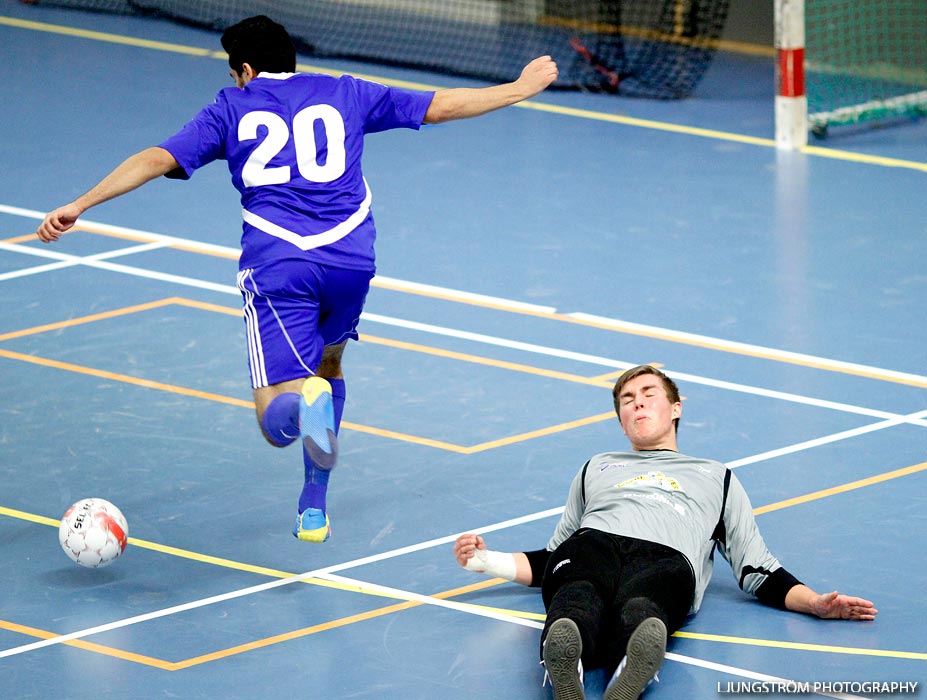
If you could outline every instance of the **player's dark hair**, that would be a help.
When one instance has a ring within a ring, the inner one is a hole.
[[[296,52],[292,39],[285,28],[264,15],[257,15],[243,20],[225,30],[221,37],[221,44],[229,56],[229,65],[231,69],[240,74],[245,63],[249,64],[256,73],[265,72],[275,73],[296,72]]]
[[[640,365],[625,371],[618,379],[612,391],[613,395],[613,401],[616,412],[620,415],[620,396],[623,386],[636,377],[649,374],[658,377],[661,381],[663,385],[670,403],[676,403],[681,401],[679,390],[674,381],[658,369],[650,365]],[[673,420],[675,430],[678,434],[679,417]]]

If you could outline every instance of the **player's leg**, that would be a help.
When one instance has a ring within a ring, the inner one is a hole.
[[[257,419],[265,440],[275,447],[285,447],[300,437],[299,426],[299,395],[306,377],[267,386],[254,388],[253,393]]]
[[[328,382],[314,373],[324,357],[324,340],[319,330],[323,309],[319,290],[324,284],[326,269],[305,262],[279,261],[260,268],[242,270],[239,274],[239,287],[243,295],[249,363],[258,421],[265,439],[274,446],[283,447],[302,437],[304,466],[307,473],[331,470],[337,453],[334,419],[334,404]],[[320,507],[311,523],[304,522],[302,508],[298,513],[294,536],[312,541],[324,541],[329,535],[328,521],[325,512],[323,487]]]
[[[346,398],[346,390],[341,360],[348,340],[358,339],[357,328],[369,288],[373,272],[324,267],[324,283],[319,288],[320,314],[318,333],[324,344],[323,354],[316,370],[317,377],[327,381],[330,390],[334,436],[331,441],[336,445]],[[317,542],[326,540],[330,530],[326,503],[330,472],[307,451],[304,455],[305,479],[299,502],[299,515],[294,533],[300,540]]]
[[[331,535],[330,520],[327,513],[327,497],[331,468],[326,460],[317,458],[314,450],[304,449],[303,457],[304,467],[304,483],[298,500],[298,513],[294,534],[298,539],[311,542],[323,542]],[[337,446],[337,435],[340,429],[345,399],[345,386],[340,363],[347,340],[335,345],[326,347],[315,377],[307,379],[301,390],[300,409],[300,426],[303,433],[308,432],[308,424],[312,422],[311,411],[314,406],[315,389],[311,384],[316,381],[327,382],[331,404],[331,429],[334,433],[330,439],[332,445]],[[325,430],[330,425],[326,417]]]
[[[347,344],[347,339],[335,345],[328,345],[324,348],[322,360],[316,371],[317,376],[324,378],[330,383],[333,402],[335,434],[339,433],[346,397],[346,387],[342,370],[341,359]]]
[[[607,534],[596,530],[585,529],[577,532],[565,541],[551,554],[542,584],[542,594],[547,612],[545,627],[542,633],[541,656],[552,684],[555,700],[580,700],[584,697],[580,659],[587,667],[600,664],[599,648],[607,602],[613,598],[615,582],[620,574],[620,562],[616,557],[616,549]]]
[[[283,447],[293,442],[307,431],[305,426],[311,424],[316,430],[320,427],[332,433],[326,444],[332,456],[337,454],[335,414],[333,397],[326,381],[317,375],[305,379],[293,380],[270,386],[255,389],[254,393],[258,419],[266,439],[274,446]],[[314,457],[321,449],[307,434],[303,440],[304,483],[299,500],[294,536],[304,541],[323,542],[330,536],[330,524],[326,512],[326,498],[330,472],[334,464],[332,459],[319,460]],[[319,399],[322,394],[318,388],[318,382],[325,382],[323,391],[328,391],[328,407],[321,406]],[[310,442],[316,449],[308,449]]]
[[[620,538],[624,568],[624,575],[610,609],[612,618],[608,624],[617,632],[609,640],[606,653],[610,664],[620,661],[606,689],[605,700],[635,700],[655,678],[665,656],[667,637],[683,625],[691,607],[695,588],[695,583],[690,564],[681,553],[662,545],[631,538]]]

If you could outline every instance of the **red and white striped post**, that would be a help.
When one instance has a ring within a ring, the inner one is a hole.
[[[798,149],[808,144],[807,101],[804,82],[805,0],[775,0],[776,87],[775,108],[775,136],[777,147],[785,149]]]

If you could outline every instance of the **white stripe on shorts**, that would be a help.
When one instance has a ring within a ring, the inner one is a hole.
[[[254,302],[254,298],[261,295],[253,275],[253,269],[246,269],[239,272],[238,277],[238,287],[242,291],[244,300],[243,308],[245,321],[251,371],[252,384],[254,388],[269,386],[257,312]],[[273,314],[281,333],[294,356],[308,376],[315,374],[305,363],[296,348],[283,322],[273,305],[268,298],[262,297]],[[250,282],[251,290],[244,286],[246,281]]]
[[[244,286],[246,280],[250,279],[253,287],[252,268],[239,271],[237,278],[237,284],[243,295],[243,314],[246,326],[246,336],[248,349],[252,386],[257,387],[267,386],[267,378],[264,363],[263,352],[257,319],[257,314],[253,301],[256,294]]]

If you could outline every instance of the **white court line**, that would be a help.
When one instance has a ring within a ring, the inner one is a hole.
[[[636,364],[593,355],[570,351],[418,322],[405,320],[364,311],[361,316],[363,320],[441,336],[450,337],[547,356],[573,360],[614,369],[628,369]],[[15,244],[0,243],[0,250],[31,253],[43,257],[49,257],[71,264],[84,264],[94,268],[238,296],[240,292],[237,287],[209,282],[184,276],[162,273],[127,265],[107,262],[101,256],[113,257],[129,250],[137,251],[146,247],[140,246],[84,257]],[[896,420],[902,417],[894,413],[808,397],[677,372],[668,372],[672,377],[696,384],[701,384],[732,391],[889,420]],[[927,427],[927,422],[915,419],[903,419],[903,421]],[[921,379],[927,383],[927,377]]]
[[[75,256],[13,244],[0,244],[0,248],[59,260],[57,264],[32,268],[27,274],[81,264],[121,273],[238,295],[240,291],[229,285],[219,285],[182,276],[165,274],[130,266],[107,263],[102,259],[169,245],[183,245],[187,248],[227,252],[234,249],[100,224],[91,224],[100,228],[152,239],[153,244],[132,247],[93,256]],[[400,549],[235,591],[41,641],[0,652],[1,658],[115,629],[289,584],[313,577],[325,577],[334,572],[452,542],[456,539],[455,535]],[[907,422],[927,425],[921,419],[927,412],[904,416],[832,402],[824,401],[673,372],[674,377],[721,388],[882,418],[882,422],[747,458],[729,464],[740,466],[837,440]],[[366,320],[540,354],[582,361],[625,370],[633,364],[595,356],[469,333],[372,314],[364,313]],[[561,507],[476,530],[481,533],[562,513]],[[446,296],[473,299],[480,296],[428,286],[429,291],[441,290]],[[481,300],[491,299],[498,305],[509,305],[513,308],[526,308],[518,303],[483,296]],[[390,279],[394,286],[408,285],[410,289],[423,289],[427,287]],[[22,215],[28,210],[18,210],[0,205],[0,211]],[[650,331],[677,333],[680,339],[690,335],[647,326]],[[852,367],[889,374],[888,370],[852,365]],[[834,366],[837,361],[800,356]],[[924,381],[923,376],[893,374]],[[790,353],[762,349],[784,357]],[[578,318],[601,318],[580,314],[572,314]],[[40,212],[32,212],[34,218],[43,218]],[[711,662],[691,661],[697,665],[705,665]],[[758,349],[762,348],[740,344],[729,344]],[[758,679],[777,679],[757,675]],[[728,341],[711,340],[722,345]],[[549,307],[538,307],[549,312]]]
[[[721,672],[744,677],[752,680],[791,684],[797,683],[797,681],[758,673],[726,665],[685,656],[675,653],[667,652],[664,658],[683,663]],[[816,694],[841,700],[868,700],[860,696],[845,694],[833,694],[818,691]]]
[[[364,311],[362,320],[441,336],[450,337],[547,356],[578,361],[614,369],[628,369],[636,364],[594,355],[570,351],[418,322],[405,320]],[[157,244],[148,244],[90,256],[79,256],[14,244],[0,243],[0,250],[25,251],[59,260],[61,264],[74,265],[83,264],[95,268],[239,296],[240,292],[237,287],[213,283],[189,277],[157,272],[132,266],[108,262],[101,259],[146,250],[166,244],[162,241]],[[692,383],[790,402],[884,419],[888,421],[898,420],[927,427],[927,421],[903,417],[893,413],[756,387],[677,372],[668,372],[673,378]],[[51,266],[41,266],[30,270],[44,270]]]
[[[459,534],[455,534],[395,550],[273,581],[262,584],[113,622],[1,651],[0,659],[20,654],[198,608],[295,583],[312,577],[343,583],[373,592],[382,593],[400,600],[408,600],[450,609],[537,629],[544,628],[541,622],[506,614],[481,607],[453,601],[449,601],[346,577],[338,576],[335,572],[376,562],[454,542]],[[666,658],[683,663],[760,681],[789,682],[781,678],[674,653],[667,652]],[[563,506],[467,531],[477,534],[483,534],[561,514]],[[840,700],[857,700],[855,695],[829,695]]]
[[[413,601],[428,605],[445,608],[540,630],[545,626],[542,622],[506,614],[496,610],[491,610],[475,605],[446,600],[333,574],[323,574],[319,578],[372,591],[403,600]],[[667,651],[665,658],[690,665],[717,671],[758,681],[796,685],[797,681],[769,675]],[[859,696],[844,694],[833,694],[820,692],[816,694],[844,700],[858,699]]]
[[[927,382],[927,377],[919,375],[778,349],[619,320],[580,312],[563,313],[567,317],[598,324],[619,331],[623,330],[646,333],[684,341],[710,345],[715,348],[759,355],[775,360],[779,359],[798,362],[818,367],[858,372],[922,384]],[[427,291],[453,300],[486,302],[501,308],[516,311],[527,310],[552,314],[557,312],[555,307],[539,306],[518,301],[385,277],[378,275],[377,279],[382,280],[388,287],[413,292]],[[119,235],[125,235],[173,245],[179,245],[191,250],[233,256],[239,256],[239,249],[146,231],[85,220],[81,220],[83,225]],[[44,212],[0,204],[0,213],[40,220],[46,216]],[[30,253],[36,248],[16,247],[17,252]]]
[[[636,364],[604,357],[559,349],[471,332],[364,312],[362,318],[366,321],[371,321],[435,335],[439,335],[564,359],[568,359],[615,369],[628,369]],[[894,413],[772,390],[765,389],[722,380],[718,380],[679,372],[666,371],[671,377],[690,383],[710,386],[721,389],[823,408],[890,420],[898,420],[927,427],[927,422],[915,418],[905,417]]]
[[[83,226],[90,227],[114,234],[146,239],[155,242],[161,242],[167,245],[180,245],[195,251],[218,253],[224,255],[238,256],[240,252],[239,248],[218,245],[146,231],[92,221],[81,218],[77,226],[77,231]],[[0,204],[0,213],[42,221],[45,216],[45,212]]]
[[[94,265],[98,262],[116,257],[166,248],[168,244],[156,242],[152,242],[86,256],[76,256],[49,250],[40,250],[33,253],[34,249],[30,249],[30,253],[39,257],[55,259],[59,262],[17,270],[6,273],[0,274],[0,281],[81,265],[102,267],[102,265]],[[24,246],[12,244],[0,243],[0,250],[5,250],[9,252],[22,253]]]
[[[234,286],[214,283],[189,277],[159,272],[128,265],[106,262],[105,258],[117,257],[122,255],[166,247],[167,243],[154,243],[120,249],[90,256],[80,256],[68,254],[16,244],[0,243],[0,250],[30,254],[40,257],[52,258],[61,261],[56,265],[39,266],[18,271],[13,277],[20,277],[59,268],[80,265],[128,275],[239,296],[241,292]],[[4,280],[5,276],[0,276],[0,281]]]
[[[256,593],[262,592],[315,577],[319,577],[339,571],[378,562],[454,542],[460,533],[455,534],[382,553],[280,579],[276,579],[265,583],[159,610],[16,647],[0,651],[0,659],[7,657],[117,629]],[[563,509],[560,507],[508,520],[476,530],[467,530],[479,534],[507,528],[559,514]]]
[[[675,339],[729,350],[769,356],[813,366],[816,365],[841,370],[846,370],[856,373],[875,374],[904,381],[913,381],[921,383],[927,381],[927,377],[859,364],[804,354],[734,341],[722,340],[712,337],[629,322],[578,312],[565,314],[569,317],[591,322],[619,331],[643,332],[652,335],[660,335],[671,340]]]
[[[835,442],[906,423],[925,424],[924,419],[927,415],[926,410],[898,418],[894,418],[865,426],[824,436],[738,460],[725,463],[728,467],[732,469],[751,464]]]
[[[497,610],[490,610],[480,606],[432,597],[386,586],[334,574],[321,574],[318,578],[357,587],[363,590],[378,593],[401,600],[405,600],[459,611],[505,622],[542,630],[543,624],[538,621],[513,615],[509,615]]]

